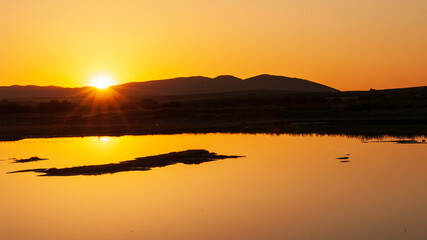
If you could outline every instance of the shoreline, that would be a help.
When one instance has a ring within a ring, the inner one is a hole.
[[[129,125],[124,124],[102,125],[92,125],[88,126],[80,125],[27,126],[9,126],[6,130],[4,126],[0,128],[0,141],[4,142],[11,141],[17,141],[25,139],[40,138],[86,137],[98,137],[109,136],[113,137],[128,136],[159,135],[184,134],[232,133],[255,134],[266,134],[279,135],[283,134],[300,135],[312,134],[321,135],[344,136],[367,139],[378,139],[386,137],[404,138],[427,137],[427,124],[394,122],[353,122],[296,122],[270,121],[268,122],[245,122],[224,124],[212,123],[204,123],[188,125],[189,124],[168,124],[150,123],[155,126],[133,124]]]

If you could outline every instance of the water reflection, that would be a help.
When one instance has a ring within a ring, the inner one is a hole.
[[[357,138],[317,136],[250,134],[185,134],[181,135],[165,135],[110,137],[107,142],[102,142],[96,137],[48,139],[28,139],[15,142],[0,142],[0,149],[0,169],[0,186],[2,190],[0,218],[0,239],[33,239],[37,240],[70,239],[221,239],[319,239],[338,240],[375,239],[384,240],[413,239],[418,240],[425,239],[427,219],[427,178],[425,173],[427,169],[427,144],[399,144],[392,142],[366,144]],[[188,149],[204,149],[226,155],[242,155],[246,157],[231,160],[207,162],[199,165],[176,164],[143,172],[134,171],[90,177],[83,176],[67,177],[34,177],[34,173],[4,174],[24,168],[67,168],[77,166],[115,163],[138,156],[148,156]],[[50,160],[11,165],[10,156],[20,159],[39,156]],[[348,155],[351,162],[342,164],[337,158]],[[397,141],[401,138],[391,138],[384,140]],[[424,138],[413,138],[419,142]]]
[[[146,131],[138,132],[138,130],[126,132],[124,128],[122,133],[115,133],[118,135],[110,135],[106,132],[104,136],[98,136],[98,142],[107,142],[111,140],[110,136],[121,137],[119,136],[131,135],[135,136],[155,134],[205,134],[216,133],[239,134],[257,134],[301,136],[320,136],[343,137],[355,138],[366,141],[373,140],[381,140],[389,138],[411,139],[418,138],[426,138],[427,134],[427,125],[413,124],[382,124],[344,123],[335,124],[329,123],[300,123],[286,124],[282,122],[273,122],[271,123],[241,123],[241,125],[224,128],[207,128],[192,130],[175,130],[167,129],[152,131]],[[0,142],[5,141],[17,141],[36,136],[8,136],[0,135]],[[57,137],[58,135],[51,136],[49,134],[45,135],[35,135],[42,138]],[[79,135],[78,137],[91,137],[94,135],[83,136]]]
[[[98,138],[99,142],[103,143],[107,143],[110,139],[110,137],[104,136],[101,137],[100,135]]]
[[[402,139],[398,140],[386,140],[378,141],[380,140],[372,141],[365,141],[365,143],[389,143],[406,144],[426,144],[426,143],[425,139],[420,140],[412,139]]]

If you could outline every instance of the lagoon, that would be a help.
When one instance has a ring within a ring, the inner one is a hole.
[[[427,234],[425,227],[427,223],[427,174],[427,144],[400,144],[396,142],[376,142],[369,139],[342,136],[249,134],[213,134],[139,135],[137,136],[27,139],[0,144],[0,172],[1,205],[0,218],[0,239],[229,239],[423,239]],[[224,159],[193,165],[177,164],[145,171],[135,171],[93,176],[40,176],[32,172],[10,174],[6,172],[35,168],[59,168],[112,163],[188,149],[204,149],[224,155],[239,155],[243,158]],[[15,163],[9,158],[26,159],[34,156],[49,159],[35,162]],[[385,141],[401,140],[387,137]],[[344,162],[338,158],[349,157]],[[420,143],[422,138],[416,138]]]

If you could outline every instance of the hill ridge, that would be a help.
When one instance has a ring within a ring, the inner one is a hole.
[[[261,74],[256,76],[244,79],[239,78],[232,75],[220,75],[213,78],[201,76],[180,77],[168,79],[152,80],[141,82],[131,82],[109,87],[124,96],[149,96],[202,94],[241,91],[264,90],[274,90],[294,92],[338,92],[338,90],[328,86],[307,80],[276,75]],[[92,87],[62,87],[56,86],[14,85],[0,87],[0,99],[27,98],[57,98],[81,95],[83,91]]]

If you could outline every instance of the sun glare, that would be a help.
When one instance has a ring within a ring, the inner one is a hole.
[[[91,86],[95,87],[99,89],[105,89],[109,87],[114,84],[114,81],[112,77],[107,75],[98,75],[93,77],[92,77],[90,81],[90,86]]]

